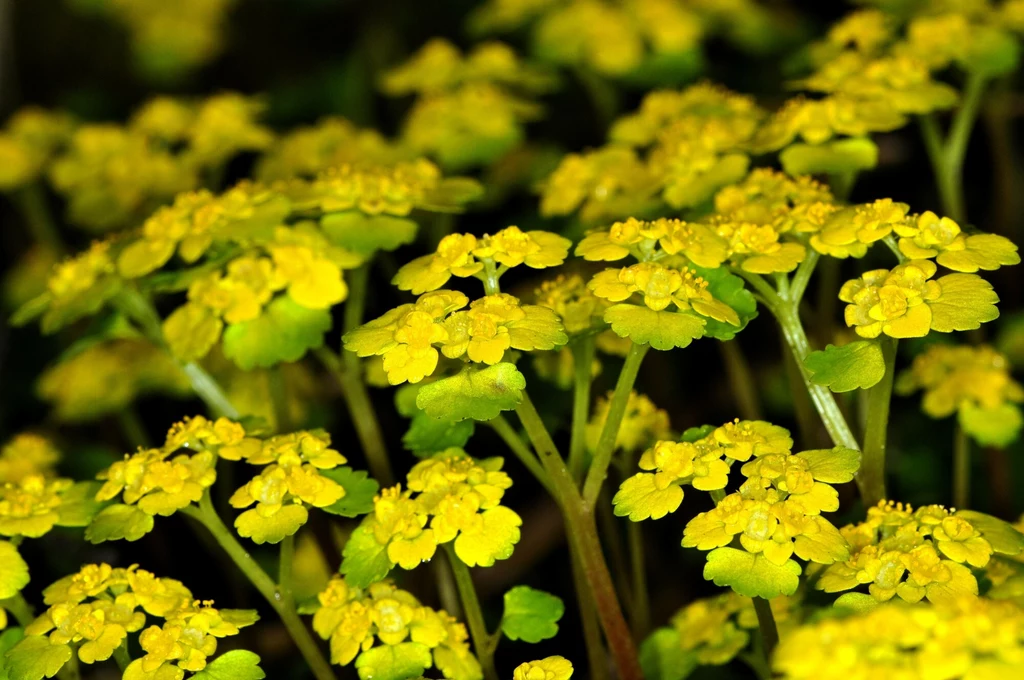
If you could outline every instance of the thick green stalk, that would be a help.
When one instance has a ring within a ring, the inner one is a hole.
[[[862,500],[866,507],[871,507],[886,498],[885,474],[887,433],[895,370],[896,340],[883,335],[878,339],[884,357],[885,373],[881,380],[866,392],[867,403],[865,432],[861,466],[857,475],[858,483],[862,492]]]
[[[608,659],[606,651],[601,635],[601,630],[596,609],[594,603],[586,594],[587,590],[577,588],[577,601],[580,614],[582,630],[587,651],[589,671],[588,676],[590,680],[607,680],[609,676],[608,669]],[[576,551],[570,551],[570,558],[573,574],[575,584],[586,584],[586,578]]]
[[[606,477],[615,449],[618,434],[641,363],[649,348],[649,345],[632,344],[626,357],[610,402],[608,414],[600,435],[583,487],[583,500],[587,507],[592,507],[597,500]]]
[[[582,481],[586,460],[586,427],[590,414],[591,393],[593,362],[596,348],[594,335],[586,335],[575,340],[571,346],[574,364],[574,392],[570,443],[568,463],[570,472],[577,483]]]
[[[284,537],[280,545],[278,573],[278,589],[284,606],[294,609],[295,604],[294,599],[292,576],[292,572],[295,558],[295,534]]]
[[[12,614],[22,628],[27,626],[36,618],[32,606],[28,603],[20,591],[10,598],[0,601],[0,605]]]
[[[478,659],[484,672],[485,680],[499,680],[494,663],[494,655],[499,637],[488,632],[469,567],[459,559],[454,550],[453,545],[450,541],[445,547],[447,556],[461,601],[465,617]]]
[[[763,652],[765,658],[770,667],[771,655],[778,643],[779,637],[776,622],[768,600],[758,597],[752,598],[757,617],[763,645]]]
[[[577,553],[587,583],[576,585],[579,592],[588,594],[594,603],[620,680],[642,680],[643,676],[640,668],[635,646],[616,594],[614,585],[601,548],[593,512],[593,506],[582,499],[569,471],[528,395],[524,393],[522,401],[516,410],[531,441],[551,479],[555,497],[566,521],[570,547]]]
[[[37,244],[63,256],[67,250],[57,227],[52,218],[42,186],[39,182],[35,182],[22,188],[13,194],[13,198],[26,222],[33,237]]]
[[[131,662],[131,658],[127,646],[127,638],[114,650],[113,657],[119,668],[123,672]]]
[[[208,530],[223,550],[277,613],[317,680],[335,680],[334,672],[307,628],[282,588],[272,580],[234,536],[215,512],[208,490],[203,495],[198,506],[188,506],[182,511],[199,522]]]
[[[632,596],[632,630],[635,639],[644,639],[649,631],[651,623],[650,602],[649,592],[647,584],[647,575],[645,555],[645,544],[641,522],[627,521],[627,538],[629,547],[632,582],[631,590]]]
[[[343,365],[342,359],[324,345],[314,351],[315,355],[335,378],[340,388],[361,445],[366,456],[371,475],[384,487],[392,486],[395,482],[380,426],[366,387],[360,375],[351,373],[348,367]],[[358,360],[353,353],[345,352],[346,356],[351,355]]]
[[[195,393],[207,406],[214,416],[221,416],[236,420],[241,416],[233,405],[217,381],[197,362],[182,362],[175,357]],[[121,291],[115,299],[115,306],[130,319],[134,321],[149,340],[158,346],[167,349],[167,344],[164,337],[160,318],[152,304],[141,292],[134,288],[128,287]]]
[[[954,507],[958,509],[965,509],[970,507],[971,466],[971,450],[970,441],[966,432],[958,422],[955,426],[953,451],[954,455],[954,478],[953,499]]]
[[[535,478],[549,493],[553,493],[550,480],[545,470],[536,456],[527,444],[523,440],[504,416],[500,415],[487,422]]]

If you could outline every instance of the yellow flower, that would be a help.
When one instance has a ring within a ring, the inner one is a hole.
[[[671,428],[667,412],[657,407],[647,396],[631,391],[616,440],[616,448],[629,452],[636,452],[652,446],[656,441],[670,438]],[[611,393],[606,396],[598,398],[586,429],[587,446],[591,451],[595,450],[610,409]]]
[[[536,230],[524,232],[515,226],[510,226],[493,235],[485,235],[472,251],[475,257],[482,260],[490,259],[503,267],[511,268],[523,264],[534,269],[541,269],[561,265],[566,259],[571,241],[554,233]]]
[[[792,271],[806,258],[806,247],[799,243],[780,241],[781,234],[771,225],[728,221],[722,221],[715,224],[718,235],[728,241],[730,250],[730,258],[744,270],[756,274],[784,273]]]
[[[226,92],[208,98],[200,104],[190,129],[187,155],[191,161],[206,167],[219,167],[240,151],[258,151],[266,148],[273,142],[273,133],[267,128],[257,123],[255,119],[265,106],[257,99],[230,92]]]
[[[691,309],[701,315],[738,326],[740,322],[737,313],[727,305],[713,297],[707,289],[709,283],[687,267],[676,269],[650,262],[643,262],[621,269],[607,269],[595,275],[588,285],[595,295],[611,302],[623,302],[636,293],[642,294],[644,306],[656,311],[664,310],[671,304],[684,311]]]
[[[872,270],[844,284],[839,293],[840,300],[849,303],[845,310],[846,323],[862,337],[873,338],[883,333],[896,338],[922,337],[932,330],[947,332],[977,328],[982,323],[996,318],[999,314],[994,305],[998,299],[987,282],[972,274],[953,274],[932,280],[937,268],[931,260],[912,260],[891,270]]]
[[[742,421],[738,419],[713,430],[710,436],[724,449],[724,455],[736,461],[745,462],[753,456],[759,457],[771,454],[788,454],[792,451],[793,441],[788,430],[764,421]]]
[[[894,202],[890,199],[880,199],[871,204],[866,204],[845,209],[832,214],[818,233],[812,235],[810,241],[811,246],[820,253],[839,258],[850,257],[863,257],[870,245],[884,238],[905,223],[909,205]]]
[[[432,558],[438,544],[433,529],[426,527],[429,517],[411,497],[412,491],[402,492],[400,485],[389,489],[385,489],[374,499],[373,532],[378,543],[387,547],[387,553],[390,560],[404,569],[410,570]]]
[[[557,315],[549,308],[536,305],[521,305],[518,298],[505,294],[496,294],[486,296],[473,302],[469,310],[453,312],[444,322],[445,337],[441,350],[447,358],[457,358],[466,354],[471,361],[492,365],[501,361],[505,351],[511,348],[527,351],[534,350],[550,350],[567,342],[568,338]]]
[[[120,288],[120,282],[115,273],[115,267],[111,258],[109,241],[94,241],[87,250],[56,265],[47,283],[48,306],[40,322],[44,333],[50,333],[84,316],[97,312]]]
[[[568,680],[573,674],[574,669],[570,661],[560,656],[552,656],[536,661],[527,662],[519,665],[513,672],[513,680]]]
[[[439,288],[445,284],[451,276],[464,277],[473,276],[482,270],[484,265],[475,259],[473,252],[477,247],[477,238],[470,234],[451,234],[444,237],[438,245],[435,253],[418,258],[404,265],[395,276],[392,282],[401,290],[409,290],[414,294],[419,294]]]
[[[164,266],[177,251],[185,262],[192,263],[199,259],[213,243],[208,220],[198,219],[202,214],[215,209],[218,200],[208,191],[199,191],[179,194],[172,205],[161,207],[144,222],[139,239],[126,246],[118,256],[118,270],[121,275],[130,278],[141,277]]]
[[[301,306],[311,309],[326,309],[342,301],[347,297],[348,290],[341,273],[342,268],[353,268],[361,264],[361,258],[331,245],[324,236],[310,224],[304,223],[291,228],[279,227],[275,230],[275,240],[268,247],[276,268],[276,274],[282,279],[290,297]]]
[[[307,521],[308,515],[305,505],[316,507],[326,507],[340,500],[345,495],[345,489],[336,482],[320,474],[314,466],[309,464],[289,466],[272,464],[266,466],[261,473],[236,491],[230,498],[230,504],[236,508],[245,508],[255,503],[255,508],[243,512],[235,521],[235,526],[240,535],[251,538],[258,544],[266,542],[276,543],[293,534]]]
[[[444,319],[452,312],[466,306],[468,299],[464,294],[455,291],[437,290],[423,295],[413,304],[402,305],[348,333],[343,338],[345,349],[363,357],[378,355],[383,357],[383,366],[391,384],[399,384],[406,381],[416,383],[432,373],[437,366],[438,352],[434,345],[448,342],[449,334]]]
[[[590,330],[596,325],[602,324],[602,314],[609,304],[594,295],[586,286],[583,279],[578,275],[567,276],[560,274],[557,278],[543,282],[535,292],[537,305],[553,310],[561,320],[566,332],[571,335],[582,333]]]
[[[16,435],[6,442],[0,450],[0,483],[16,483],[30,475],[40,475],[47,478],[54,476],[54,467],[60,458],[60,453],[51,441],[40,435],[25,432]]]
[[[981,234],[965,235],[957,223],[946,217],[941,218],[929,211],[903,224],[896,225],[895,231],[900,236],[899,247],[902,253],[912,259],[935,258],[938,264],[955,271],[972,273],[980,270],[994,270],[1004,265],[1014,265],[1020,262],[1017,246],[1004,237],[993,234]]]
[[[60,519],[59,509],[62,503],[61,495],[73,485],[73,481],[69,479],[48,480],[40,474],[28,474],[16,482],[7,482],[0,489],[0,534],[7,536],[22,536],[34,538],[41,536],[50,531]]]
[[[616,516],[628,515],[631,521],[639,521],[645,519],[658,519],[678,509],[684,495],[682,485],[690,484],[697,489],[707,491],[725,488],[728,481],[729,465],[722,458],[722,448],[713,443],[700,441],[694,443],[686,442],[658,441],[640,456],[639,467],[643,470],[654,470],[654,473],[639,473],[625,480],[613,499]]]
[[[653,197],[660,187],[660,180],[632,149],[620,146],[608,146],[582,154],[570,154],[564,157],[559,165],[544,183],[540,209],[541,215],[547,217],[570,214],[579,208],[581,220],[592,223],[604,220],[624,219],[630,215],[643,214],[658,203]]]
[[[181,509],[200,500],[204,490],[213,484],[216,478],[216,456],[208,451],[199,452],[191,456],[184,454],[170,458],[174,450],[160,449],[140,450],[136,454],[128,456],[98,474],[97,478],[106,481],[96,495],[97,500],[106,501],[121,495],[125,503],[130,505],[137,504],[146,514],[168,516]]]
[[[922,405],[924,412],[935,418],[945,417],[963,408],[974,406],[984,409],[995,409],[1008,402],[1024,402],[1024,388],[1011,378],[1009,361],[1005,357],[989,346],[953,346],[934,344],[915,358],[911,368],[898,379],[897,388],[900,393],[907,394],[917,389],[923,389],[925,393]]]

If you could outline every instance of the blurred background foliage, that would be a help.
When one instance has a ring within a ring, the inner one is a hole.
[[[497,19],[479,14],[476,0],[0,0],[0,120],[26,104],[67,111],[81,120],[123,122],[141,103],[158,94],[200,97],[228,90],[259,96],[262,122],[279,133],[332,115],[395,136],[416,97],[385,95],[380,88],[383,72],[403,62],[432,38],[443,37],[466,50],[477,41],[473,31]],[[655,81],[616,76],[614,30],[607,46],[606,74],[571,66],[552,70],[560,84],[537,95],[544,112],[526,121],[529,156],[475,173],[488,185],[498,172],[527,177],[456,218],[457,231],[492,232],[508,225],[557,231],[578,239],[583,229],[570,218],[541,219],[531,183],[551,171],[562,154],[602,145],[610,120],[635,108],[653,85],[680,87],[704,78],[753,97],[770,110],[791,96],[785,81],[808,61],[803,46],[851,8],[839,2],[768,0],[756,4],[761,22],[750,29],[726,25],[674,60],[659,62]],[[0,441],[28,428],[54,435],[65,455],[64,472],[86,479],[128,450],[117,410],[97,420],[88,419],[89,404],[65,404],[56,412],[38,396],[36,381],[67,345],[66,336],[42,336],[34,326],[16,330],[0,327]],[[196,538],[176,518],[136,544],[84,545],[73,531],[58,531],[23,548],[34,570],[30,592],[88,561],[137,562],[239,607],[262,605],[232,575],[230,566],[191,556]],[[972,224],[1020,243],[1024,228],[1020,133],[1024,104],[1018,74],[991,93],[970,144],[965,167],[966,200]],[[637,384],[668,415],[673,430],[729,420],[739,412],[717,343],[708,341],[677,352],[651,353]],[[921,412],[919,396],[895,397],[889,444],[890,494],[913,504],[950,502],[953,419],[933,420]],[[516,582],[565,593],[571,589],[561,550],[561,521],[552,503],[526,482],[512,487],[508,502],[521,510],[528,529],[513,558],[481,574],[481,593],[493,594]],[[855,202],[887,196],[921,210],[940,209],[931,169],[916,125],[878,136],[878,168],[860,177],[849,199]],[[801,429],[793,419],[793,399],[805,396],[787,383],[777,329],[765,314],[737,339],[751,361],[763,416],[796,431],[803,449],[826,445],[826,435],[820,427]],[[654,622],[664,622],[681,605],[712,588],[698,576],[703,555],[678,549],[678,524],[661,522],[648,528]],[[1024,495],[1015,492],[1024,477],[1024,442],[1006,448],[978,447],[974,456],[976,509],[1013,519],[1024,512]],[[339,414],[330,381],[308,366],[295,365],[286,376],[303,396],[303,421],[329,428],[339,449],[360,467],[356,440],[346,416]],[[1024,315],[1018,270],[1005,268],[990,277],[1001,298],[1002,318],[970,338],[995,344],[1019,368],[1024,365]],[[137,426],[154,441],[185,412],[202,411],[182,387],[142,397]],[[369,297],[368,319],[404,300],[385,280],[386,271],[433,246],[452,223],[422,224],[420,242],[384,259]],[[270,677],[300,677],[287,654],[291,642],[268,616],[245,644],[262,655]],[[32,240],[10,202],[0,200],[0,265],[5,273],[25,262]],[[377,390],[373,397],[398,470],[414,462],[398,442],[405,427],[392,402],[392,390]],[[584,658],[574,607],[570,607],[560,635],[534,652]],[[534,392],[541,413],[568,418],[569,393],[553,389]],[[228,389],[259,409],[264,380],[257,373],[238,376]],[[258,155],[250,151],[234,157],[225,169],[224,187],[252,174]],[[161,363],[125,339],[118,356],[159,374]],[[337,561],[306,562],[307,591],[314,594]],[[480,427],[469,452],[481,456],[501,453],[501,443]],[[525,55],[538,38],[521,27],[499,36]],[[146,380],[135,376],[130,391],[123,381],[99,387],[116,404],[118,389],[147,394]],[[898,367],[905,368],[928,340],[901,342]],[[610,389],[617,370],[611,361],[595,385],[595,395]],[[63,230],[70,249],[79,250],[90,242],[87,232]],[[87,356],[78,373],[62,379],[83,380],[103,371]],[[609,526],[604,537],[611,547],[625,539],[621,527]],[[406,586],[429,601],[430,582],[416,586],[419,570]],[[850,487],[845,489],[850,517],[861,517]],[[509,457],[512,478],[525,480],[526,473]],[[846,261],[837,282],[863,265]],[[536,280],[519,279],[511,289],[531,290]],[[721,669],[710,667],[693,676],[724,677]],[[816,337],[818,347],[837,338]],[[63,377],[50,375],[51,390]],[[63,209],[51,195],[55,215]]]

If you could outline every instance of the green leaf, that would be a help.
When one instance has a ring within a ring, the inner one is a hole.
[[[58,672],[71,657],[72,653],[70,645],[61,645],[51,644],[48,636],[35,635],[25,637],[12,648],[5,656],[8,672],[11,680],[40,680],[54,677]]]
[[[705,578],[720,586],[730,586],[736,593],[749,597],[759,597],[769,599],[782,595],[792,595],[797,590],[802,569],[796,561],[789,560],[779,567],[760,555],[728,547],[722,547],[709,552],[703,574]]]
[[[1004,447],[1016,440],[1024,423],[1020,409],[1017,405],[1010,403],[1005,403],[992,408],[986,408],[966,403],[960,407],[958,414],[959,421],[965,432],[981,445],[988,446]]]
[[[385,578],[394,566],[387,554],[386,546],[380,545],[374,537],[371,524],[374,520],[372,516],[365,519],[351,534],[343,549],[343,559],[339,569],[349,584],[356,587],[364,588]]]
[[[259,666],[260,658],[256,653],[240,649],[227,652],[214,659],[202,670],[191,676],[191,680],[261,680],[267,676]]]
[[[857,450],[839,446],[829,449],[810,450],[802,452],[796,455],[808,462],[809,469],[815,480],[829,484],[845,483],[853,480],[855,474],[860,467],[862,454]]]
[[[965,69],[978,76],[993,78],[1007,74],[1016,70],[1020,60],[1020,49],[1017,38],[1008,32],[992,26],[974,25],[972,29],[973,34],[968,44],[967,54],[960,60]]]
[[[300,306],[285,294],[271,302],[257,319],[227,326],[223,334],[223,353],[243,370],[250,370],[256,367],[268,368],[282,362],[294,362],[302,358],[308,350],[322,346],[324,334],[331,329],[332,321],[329,309],[313,310]]]
[[[458,374],[423,386],[417,394],[416,405],[430,417],[452,421],[470,419],[486,421],[494,418],[503,411],[515,409],[522,399],[522,392],[526,385],[526,380],[513,364],[503,362],[483,369],[472,367],[464,370]]]
[[[85,538],[92,543],[96,544],[112,540],[136,541],[153,529],[154,523],[153,517],[134,505],[115,504],[107,507],[97,514],[85,531]]]
[[[686,347],[695,339],[704,335],[705,320],[694,313],[684,312],[655,311],[648,308],[621,302],[610,307],[604,313],[604,320],[611,325],[611,329],[621,337],[628,337],[636,344],[649,344],[653,349],[664,350]]]
[[[817,174],[844,174],[876,168],[878,157],[878,148],[872,140],[867,138],[848,138],[816,145],[801,143],[792,144],[779,153],[780,162],[787,173],[792,175]]]
[[[994,552],[1009,555],[1017,555],[1024,552],[1024,535],[1007,522],[987,514],[971,510],[962,509],[955,512],[956,516],[966,520],[979,531],[992,547]]]
[[[862,613],[870,611],[882,604],[871,595],[864,593],[848,592],[837,598],[833,605],[834,608],[847,609],[857,613]]]
[[[52,299],[52,295],[47,291],[27,301],[12,314],[9,319],[9,323],[14,327],[22,327],[33,321],[43,314],[48,308]]]
[[[7,541],[0,541],[0,600],[12,597],[22,590],[30,581],[28,565],[21,556],[15,545]]]
[[[61,495],[61,504],[57,509],[59,516],[57,525],[67,527],[86,527],[108,503],[95,500],[96,494],[103,484],[97,481],[84,481],[76,483]]]
[[[421,675],[425,669],[432,665],[430,650],[424,643],[405,642],[395,645],[381,645],[373,647],[359,655],[355,661],[355,667],[361,680],[407,680]]]
[[[639,660],[645,680],[685,680],[699,665],[696,653],[683,648],[679,633],[675,628],[664,627],[656,630],[643,641],[639,650]]]
[[[505,636],[512,640],[520,640],[530,643],[535,643],[554,637],[559,631],[558,622],[564,613],[564,605],[560,597],[526,586],[517,586],[504,593],[504,611],[501,623],[501,629]]]
[[[704,438],[713,432],[718,426],[707,424],[702,426],[689,428],[680,435],[680,441],[692,443]]]
[[[484,195],[484,186],[474,179],[466,177],[453,177],[442,180],[440,184],[421,199],[420,207],[438,212],[461,212],[464,208],[464,204],[478,199]]]
[[[743,279],[730,273],[725,266],[712,269],[699,267],[692,264],[688,267],[709,283],[707,290],[716,299],[733,309],[741,320],[739,326],[709,318],[706,319],[703,335],[724,341],[731,340],[758,315],[756,298],[745,287]]]
[[[378,250],[392,251],[399,247],[414,242],[419,226],[411,220],[384,215],[367,216],[357,211],[326,214],[321,219],[321,227],[325,235],[335,244],[357,253],[369,255]]]
[[[10,668],[5,655],[10,651],[17,642],[24,638],[24,632],[22,628],[18,627],[14,627],[6,629],[0,636],[0,680],[10,680]]]
[[[356,471],[346,466],[327,470],[319,470],[320,474],[336,482],[345,489],[345,495],[332,505],[321,508],[329,513],[349,517],[356,517],[367,514],[373,511],[373,499],[378,492],[380,487],[377,481],[369,477],[367,472],[362,470]]]
[[[873,387],[885,376],[885,363],[880,343],[870,340],[860,340],[841,346],[827,345],[825,350],[811,352],[804,360],[804,366],[810,373],[810,382],[828,387],[832,392],[840,393]]]
[[[410,426],[402,440],[404,447],[418,457],[425,457],[435,452],[442,451],[452,447],[463,448],[475,432],[475,421],[470,419],[455,421],[442,418],[433,418],[421,411],[417,411],[412,417]]]

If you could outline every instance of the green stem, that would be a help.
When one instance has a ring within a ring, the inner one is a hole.
[[[443,609],[453,617],[460,620],[464,618],[462,607],[451,567],[448,563],[449,559],[445,550],[437,553],[438,559],[432,561],[431,565],[440,603]]]
[[[131,658],[127,646],[127,638],[114,650],[113,657],[119,668],[123,672],[131,664]]]
[[[536,456],[504,416],[500,415],[487,422],[516,456],[537,480],[549,493],[553,493],[550,480],[545,470]]]
[[[34,612],[32,607],[26,600],[20,591],[13,596],[2,601],[0,605],[14,616],[22,628],[27,627],[35,618]]]
[[[116,417],[121,430],[127,443],[131,449],[150,448],[150,440],[142,423],[137,410],[132,404],[125,405],[125,407],[118,411]]]
[[[280,545],[278,576],[278,590],[284,606],[291,609],[295,607],[294,598],[292,576],[292,570],[294,565],[295,555],[295,534],[284,537]]]
[[[164,337],[160,318],[152,304],[139,290],[127,286],[115,299],[115,306],[130,319],[134,321],[149,340],[158,346],[167,349],[167,344]],[[236,421],[240,415],[216,380],[201,366],[195,362],[182,362],[175,357],[195,393],[207,406],[213,415],[226,417]]]
[[[516,411],[552,482],[555,498],[563,512],[571,549],[576,551],[587,582],[588,593],[596,608],[620,680],[639,680],[643,678],[634,644],[615,591],[614,585],[601,548],[593,513],[593,506],[582,499],[569,471],[528,395],[524,391],[523,398]]]
[[[597,612],[594,603],[587,595],[589,588],[578,555],[575,551],[570,551],[570,558],[576,591],[577,600],[588,660],[588,677],[592,680],[607,680],[609,676],[608,671],[607,655],[601,635]]]
[[[632,596],[632,630],[635,639],[644,639],[649,631],[651,618],[650,609],[649,593],[647,585],[647,579],[645,553],[645,545],[641,522],[627,521],[627,537],[630,555],[632,582],[631,590]]]
[[[789,292],[789,298],[795,306],[799,306],[812,275],[820,258],[820,254],[809,248],[804,260],[799,266],[793,277]]]
[[[294,430],[291,420],[286,385],[281,364],[268,369],[266,373],[276,429],[277,433],[287,433]]]
[[[582,481],[586,460],[586,428],[590,412],[593,361],[596,349],[595,338],[590,334],[575,340],[571,347],[574,364],[574,390],[570,445],[568,463],[570,472],[577,483]]]
[[[772,653],[778,643],[779,639],[777,627],[769,601],[759,597],[753,597],[752,599],[757,617],[760,631],[763,643],[763,648],[764,656],[769,665]]]
[[[190,505],[181,511],[201,523],[210,533],[224,551],[277,613],[317,680],[335,680],[334,673],[309,631],[289,601],[288,597],[273,581],[239,542],[215,512],[208,490],[202,496],[198,507]]]
[[[954,481],[953,496],[954,508],[963,509],[969,508],[970,498],[971,472],[971,450],[970,441],[966,432],[958,422],[955,427],[953,452],[954,456]]]
[[[494,664],[494,654],[498,637],[490,634],[487,630],[482,611],[470,571],[468,566],[459,559],[454,550],[453,545],[450,541],[445,547],[447,556],[462,604],[465,617],[479,662],[483,670],[485,680],[499,680]]]
[[[395,482],[381,428],[364,382],[358,372],[353,375],[347,366],[343,366],[342,359],[325,346],[314,350],[317,357],[335,378],[340,388],[370,470],[372,476],[384,487],[393,486]],[[346,352],[346,360],[349,355],[358,360],[353,353]]]
[[[722,502],[726,496],[726,492],[725,489],[719,489],[715,490],[712,490],[708,492],[716,506]]]
[[[896,340],[883,335],[878,339],[884,358],[885,373],[879,382],[867,390],[866,423],[861,468],[857,474],[858,484],[861,490],[863,504],[870,508],[886,498],[886,488],[885,479],[887,432],[895,371]]]
[[[737,341],[733,340],[716,343],[723,360],[731,389],[740,415],[743,419],[752,420],[761,420],[761,411],[760,402],[755,381],[748,361]]]
[[[844,172],[834,173],[829,175],[829,182],[833,195],[841,202],[846,202],[849,198],[857,178],[856,170]]]
[[[65,254],[67,250],[62,238],[50,212],[42,186],[38,181],[19,189],[13,196],[34,239],[39,245],[49,249],[60,255]]]
[[[627,354],[610,402],[608,414],[600,435],[583,487],[583,499],[586,506],[592,507],[598,498],[614,453],[618,434],[641,363],[649,348],[648,345],[632,344]]]

